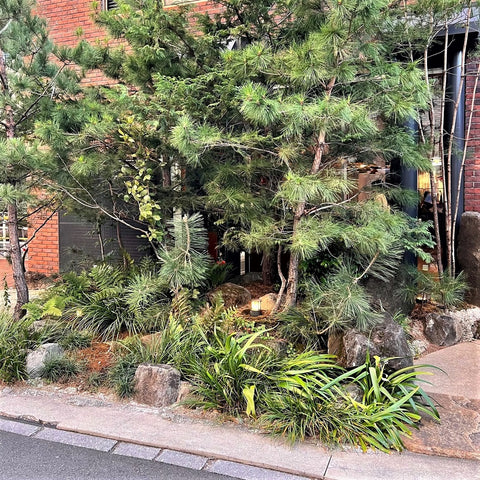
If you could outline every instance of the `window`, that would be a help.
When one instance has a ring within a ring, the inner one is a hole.
[[[111,10],[117,8],[118,6],[115,0],[102,0],[102,9],[106,11],[107,10]]]
[[[195,3],[202,0],[164,0],[164,6],[175,6],[187,4],[191,3]]]
[[[10,246],[7,221],[8,223],[8,217],[5,212],[0,213],[1,216],[0,221],[0,255],[3,255],[8,252]],[[18,231],[20,240],[22,246],[27,239],[27,230],[28,230],[26,226],[20,226]]]

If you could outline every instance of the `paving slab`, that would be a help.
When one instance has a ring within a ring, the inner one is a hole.
[[[426,383],[422,384],[422,388],[430,394],[441,394],[451,396],[458,396],[476,400],[480,400],[480,339],[475,341],[462,343],[446,348],[441,349],[430,354],[426,355],[415,361],[416,364],[428,364],[437,367],[436,369],[425,369],[433,373],[433,375],[422,377],[431,384]]]
[[[421,368],[434,374],[422,377],[430,383],[421,383],[422,388],[428,393],[435,403],[440,415],[440,423],[427,416],[423,416],[419,431],[414,429],[412,437],[404,439],[406,447],[409,451],[420,453],[480,460],[480,340],[464,343],[439,350],[416,360],[416,364],[426,364],[433,365],[439,368]]]
[[[157,461],[196,470],[201,470],[206,464],[209,458],[205,457],[182,452],[169,450],[166,450],[162,451],[160,455],[156,458],[156,462]]]
[[[123,442],[119,442],[115,447],[112,453],[114,454],[133,457],[138,458],[149,460],[153,460],[159,455],[162,450],[158,448],[148,446],[129,443]]]
[[[0,418],[0,430],[6,432],[13,433],[26,436],[30,436],[38,432],[41,428],[40,426],[36,425],[19,422]]]
[[[69,431],[65,431],[51,428],[45,428],[37,433],[34,438],[36,438],[81,447],[107,452],[111,450],[116,445],[117,441],[110,439],[89,435]]]
[[[233,477],[244,480],[308,480],[308,478],[290,474],[257,467],[226,461],[219,460],[215,462],[209,467],[205,469],[211,472]]]
[[[369,451],[365,453],[361,452],[338,452],[334,455],[325,476],[325,480],[451,480],[480,480],[480,462],[473,460],[467,460],[436,456],[422,455],[408,452],[387,454]]]

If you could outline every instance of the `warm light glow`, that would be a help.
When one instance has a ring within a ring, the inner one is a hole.
[[[251,305],[251,310],[256,311],[260,311],[261,309],[261,301],[259,300],[252,300]]]
[[[260,315],[261,311],[261,301],[259,300],[252,300],[251,305],[250,315],[252,316],[256,316]]]

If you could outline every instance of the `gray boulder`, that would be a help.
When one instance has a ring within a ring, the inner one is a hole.
[[[42,345],[35,350],[28,353],[26,360],[26,370],[27,374],[30,379],[39,378],[41,377],[42,371],[46,362],[52,358],[56,357],[60,357],[64,355],[64,351],[62,347],[57,343],[48,343]]]
[[[384,319],[372,329],[370,333],[364,333],[352,328],[341,334],[330,335],[328,347],[328,352],[337,356],[337,362],[348,369],[363,364],[366,359],[367,351],[371,357],[378,356],[383,359],[395,357],[388,361],[388,367],[392,370],[398,370],[413,365],[413,359],[410,347],[408,343],[406,334],[402,328],[398,323],[394,322],[390,315],[385,314]]]
[[[208,294],[209,299],[216,295],[221,295],[223,299],[225,307],[229,308],[232,307],[236,307],[244,305],[250,303],[251,299],[251,294],[246,288],[236,284],[230,283],[226,283],[221,285]]]
[[[462,214],[458,236],[457,259],[460,269],[464,271],[470,288],[466,296],[466,300],[470,303],[474,305],[480,306],[480,213],[476,212],[466,212]]]
[[[138,402],[157,407],[164,407],[172,404],[176,402],[179,396],[180,384],[180,371],[169,365],[162,365],[142,364],[137,367],[134,378],[135,392],[135,397]]]
[[[428,341],[439,346],[450,346],[460,342],[462,339],[462,328],[460,323],[450,316],[434,313],[427,316],[425,326],[425,335]]]
[[[379,310],[383,310],[392,315],[398,312],[408,315],[411,311],[414,305],[411,301],[404,300],[401,296],[397,294],[401,278],[397,276],[384,281],[374,277],[370,277],[365,283],[364,287],[371,299],[373,304],[376,305]]]

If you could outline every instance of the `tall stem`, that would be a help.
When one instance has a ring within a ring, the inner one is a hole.
[[[299,254],[295,252],[291,252],[288,274],[287,289],[284,308],[287,309],[295,305],[297,297],[297,293],[299,276],[299,271],[298,273],[300,258]],[[314,157],[310,172],[311,176],[317,174],[320,170],[326,149],[326,131],[322,130],[317,134]],[[306,201],[301,201],[297,206],[295,210],[293,224],[293,235],[297,232],[301,221],[305,214]],[[329,99],[336,82],[336,77],[332,77],[329,81],[325,93],[325,98]]]
[[[17,301],[14,310],[14,319],[19,320],[24,314],[23,305],[29,302],[29,295],[22,255],[18,230],[18,211],[16,202],[13,200],[7,205],[8,221],[9,245],[9,253],[12,265],[14,283],[17,295]],[[8,103],[4,108],[5,113],[4,128],[5,128],[7,141],[15,139],[16,126],[13,109]],[[0,74],[2,93],[8,95],[9,86],[4,54],[0,49]],[[8,181],[7,177],[4,181]]]

